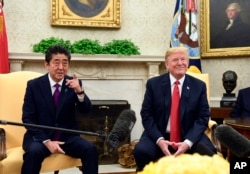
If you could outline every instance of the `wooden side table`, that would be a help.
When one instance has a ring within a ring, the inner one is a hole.
[[[210,109],[211,115],[211,119],[215,121],[219,124],[222,124],[223,123],[223,119],[228,118],[230,118],[231,113],[232,109],[231,107],[211,107]]]
[[[225,118],[224,120],[224,124],[231,126],[233,128],[241,134],[247,138],[250,139],[250,118]],[[232,158],[236,156],[235,155],[234,156],[228,148],[227,153],[227,157],[230,162],[231,157]]]

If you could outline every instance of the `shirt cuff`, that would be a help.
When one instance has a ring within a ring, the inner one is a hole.
[[[193,141],[192,143],[191,141],[187,139],[183,141],[189,146],[190,150],[193,145]]]
[[[157,139],[156,143],[157,145],[160,140],[164,140],[164,137],[161,137]]]
[[[45,140],[44,139],[43,144],[44,144],[49,141],[51,140],[49,139]]]
[[[84,96],[86,95],[83,94],[79,94],[81,95],[77,95],[79,102],[83,102],[84,100]]]

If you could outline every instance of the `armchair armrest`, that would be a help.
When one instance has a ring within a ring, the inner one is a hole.
[[[206,134],[210,139],[213,144],[219,153],[220,151],[221,153],[221,145],[217,138],[215,137],[214,133],[214,129],[218,126],[217,122],[213,120],[209,120],[208,127],[206,131],[205,132]]]
[[[5,130],[2,128],[0,128],[0,161],[7,157],[6,152],[6,141]]]

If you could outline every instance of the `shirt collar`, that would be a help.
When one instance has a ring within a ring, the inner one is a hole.
[[[174,85],[174,84],[177,79],[175,79],[175,78],[170,72],[170,78],[171,86]],[[182,86],[185,79],[185,74],[181,79],[177,80],[179,81],[181,86]]]
[[[51,78],[51,77],[49,73],[48,72],[48,76],[50,84],[51,87],[55,87],[54,86],[57,82],[61,87],[64,79],[60,80],[62,81],[56,82]]]

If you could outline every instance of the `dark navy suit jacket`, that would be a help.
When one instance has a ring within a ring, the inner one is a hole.
[[[67,87],[65,84],[66,83],[65,79],[72,79],[72,77],[66,76],[65,77],[61,88],[61,92],[59,100],[58,108],[56,109],[53,99],[52,94],[51,87],[49,82],[48,73],[42,76],[32,80],[28,81],[25,95],[24,99],[22,119],[24,123],[28,123],[41,125],[52,126],[70,129],[78,129],[78,125],[75,118],[75,110],[78,109],[81,113],[90,111],[91,107],[91,103],[87,95],[85,93],[84,102],[79,102],[78,98],[76,94],[73,89]],[[25,133],[23,145],[32,141],[42,141],[52,138],[53,130],[44,129],[40,129],[32,127],[26,127],[27,129],[26,133]],[[62,141],[66,139],[71,134],[63,132],[65,133],[61,133],[60,140]],[[81,81],[79,81],[79,82],[81,86]]]
[[[196,143],[201,140],[203,136],[207,136],[203,133],[207,128],[210,115],[205,83],[189,75],[186,75],[182,88],[180,109],[181,119],[181,133],[182,141],[188,139],[194,143]],[[168,73],[147,80],[146,89],[141,111],[142,121],[145,131],[143,135],[148,136],[155,142],[166,133],[166,129],[168,122],[170,114],[171,102],[171,87],[169,73]],[[208,142],[205,142],[206,145]],[[208,140],[207,138],[204,139]]]
[[[250,87],[247,87],[249,88],[245,88],[240,90],[239,91],[236,102],[235,101],[235,106],[234,106],[232,111],[231,113],[231,117],[250,117]]]

